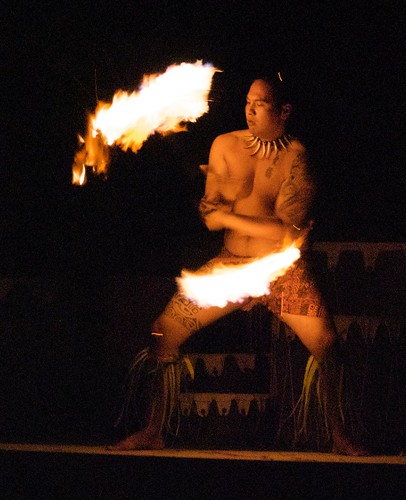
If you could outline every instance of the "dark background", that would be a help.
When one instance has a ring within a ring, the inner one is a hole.
[[[45,1],[9,2],[0,15],[2,91],[1,95],[0,238],[0,440],[79,442],[111,441],[124,378],[132,356],[150,337],[148,328],[176,287],[173,279],[182,268],[197,265],[214,254],[221,242],[221,235],[209,233],[200,223],[196,208],[205,183],[198,165],[207,162],[211,141],[220,133],[244,127],[244,100],[251,74],[265,70],[281,71],[293,88],[298,111],[295,127],[313,149],[323,186],[318,204],[319,220],[314,232],[317,241],[404,242],[404,182],[403,29],[405,10],[402,1],[343,2],[329,7],[328,2],[248,1],[239,2],[113,1]],[[92,179],[84,188],[71,185],[71,167],[77,147],[77,135],[85,132],[87,114],[94,111],[98,99],[110,102],[117,89],[136,90],[144,74],[163,72],[170,65],[200,59],[222,70],[214,77],[209,113],[190,126],[187,133],[151,137],[137,154],[114,149],[108,180]],[[381,274],[364,269],[363,255],[351,253],[334,276],[334,291],[340,295],[338,314],[367,315],[358,302],[372,304],[374,314],[397,317],[404,311],[401,249]],[[250,328],[238,316],[206,335],[196,336],[189,348],[225,352],[240,347],[241,352],[249,352]],[[386,338],[377,345],[373,373],[379,375],[378,366],[392,370],[396,357],[381,357],[397,349]],[[269,327],[258,324],[264,351],[270,342]],[[390,384],[381,383],[379,396],[391,395]],[[382,295],[371,293],[369,283],[385,283],[375,287]]]
[[[314,148],[325,183],[319,205],[319,223],[314,233],[317,240],[346,241],[404,241],[403,195],[404,191],[403,78],[402,64],[404,5],[399,1],[350,2],[332,6],[325,2],[251,1],[240,2],[157,1],[83,2],[74,1],[13,3],[2,17],[2,76],[3,82],[1,174],[1,265],[3,271],[42,273],[68,267],[111,271],[152,269],[175,272],[203,247],[211,249],[218,244],[217,236],[208,235],[197,218],[196,203],[202,193],[204,180],[197,166],[207,161],[210,144],[217,134],[244,126],[243,100],[251,73],[268,69],[282,70],[293,87],[299,113],[298,129]],[[71,186],[71,166],[77,146],[77,134],[85,132],[87,112],[94,112],[97,99],[109,102],[117,89],[136,90],[144,74],[163,72],[169,64],[201,60],[223,70],[214,77],[210,111],[186,132],[168,137],[151,137],[137,155],[114,150],[109,179],[104,182],[97,180],[81,188]],[[202,250],[198,258],[204,259],[208,251]]]

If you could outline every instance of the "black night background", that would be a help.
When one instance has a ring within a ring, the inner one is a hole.
[[[197,206],[206,181],[198,166],[207,163],[211,143],[218,134],[245,127],[244,114],[245,95],[253,75],[279,70],[293,91],[295,109],[294,130],[308,145],[315,159],[321,185],[317,206],[317,221],[313,233],[315,242],[400,243],[381,258],[382,274],[368,264],[361,252],[349,252],[342,265],[326,271],[338,299],[333,314],[359,319],[351,329],[354,350],[348,349],[358,368],[365,343],[358,327],[362,322],[368,344],[368,362],[362,387],[366,389],[366,424],[358,427],[382,454],[404,454],[404,385],[399,382],[405,366],[404,305],[405,179],[404,80],[404,2],[396,0],[351,1],[215,0],[33,0],[3,2],[0,13],[1,114],[0,161],[0,443],[42,443],[100,446],[123,437],[124,427],[115,428],[125,377],[134,354],[150,340],[150,325],[176,288],[175,278],[183,268],[194,268],[216,254],[223,235],[209,233],[198,218]],[[377,486],[396,494],[401,467],[379,465],[361,469],[357,464],[285,463],[226,461],[219,466],[207,461],[152,460],[127,457],[42,454],[12,454],[0,451],[2,475],[7,479],[12,498],[193,498],[184,492],[206,486],[211,496],[230,487],[242,498],[240,486],[264,485],[264,498],[269,498],[269,482],[286,492],[324,491],[330,479],[333,498],[376,498]],[[94,112],[98,101],[110,102],[116,90],[137,91],[144,74],[163,73],[169,65],[200,60],[222,70],[213,77],[209,111],[183,133],[150,136],[136,155],[113,147],[108,179],[90,178],[86,186],[73,186],[71,170],[80,134],[85,134],[88,113]],[[271,315],[242,314],[205,334],[195,334],[186,353],[272,353],[289,348],[293,359],[283,355],[271,366],[287,381],[287,373],[301,385],[308,353],[298,339],[271,335]],[[277,424],[264,420],[272,442]],[[281,402],[280,416],[294,412]],[[282,438],[275,449],[288,449]],[[137,496],[143,484],[147,496]],[[344,486],[351,495],[341,496]]]
[[[255,1],[241,2],[174,2],[120,1],[12,3],[3,16],[2,43],[3,86],[1,263],[4,272],[44,273],[67,267],[111,271],[148,269],[176,272],[198,249],[217,242],[203,230],[195,206],[202,193],[204,180],[199,171],[199,164],[206,163],[211,142],[218,133],[244,127],[243,103],[251,75],[269,69],[281,70],[292,86],[297,103],[298,132],[313,146],[324,182],[314,239],[324,241],[404,241],[403,195],[404,191],[403,87],[402,56],[404,7],[400,1],[355,2],[333,6],[326,2]],[[209,113],[190,126],[189,131],[163,138],[153,135],[137,155],[115,151],[108,181],[97,180],[81,188],[71,186],[71,166],[77,146],[77,135],[85,132],[87,113],[94,111],[98,99],[110,102],[116,89],[136,90],[144,74],[163,72],[171,64],[201,59],[223,70],[214,77]]]

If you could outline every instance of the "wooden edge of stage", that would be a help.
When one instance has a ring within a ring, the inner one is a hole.
[[[123,451],[109,450],[103,445],[95,446],[56,444],[4,443],[0,443],[0,452],[30,452],[100,455],[124,455],[136,457],[173,458],[190,459],[260,461],[279,462],[306,462],[366,464],[406,465],[406,456],[400,455],[387,455],[352,457],[332,453],[283,451],[217,450],[179,449],[166,448],[162,450],[139,450]]]

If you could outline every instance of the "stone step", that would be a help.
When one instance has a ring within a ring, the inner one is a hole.
[[[119,499],[184,499],[222,498],[229,499],[248,498],[266,499],[327,498],[332,500],[356,498],[369,499],[390,499],[401,498],[405,485],[404,473],[406,458],[394,456],[360,457],[348,457],[326,453],[307,453],[279,451],[228,450],[220,449],[179,449],[149,450],[118,452],[106,451],[105,446],[18,444],[0,444],[1,498],[8,499]]]

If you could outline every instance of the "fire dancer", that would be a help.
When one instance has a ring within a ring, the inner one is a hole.
[[[248,298],[240,303],[229,303],[224,307],[200,307],[180,293],[176,293],[153,325],[152,330],[156,344],[144,357],[140,356],[135,364],[153,359],[155,378],[151,391],[147,421],[144,428],[110,448],[120,450],[164,448],[163,425],[172,404],[167,395],[169,370],[173,377],[179,376],[179,348],[193,333],[235,310],[249,307],[259,302],[265,305],[294,331],[319,364],[321,382],[326,399],[335,453],[362,455],[362,450],[353,445],[346,435],[339,415],[338,390],[337,334],[331,317],[310,270],[306,253],[306,240],[312,226],[312,208],[316,185],[311,176],[308,157],[303,143],[286,132],[293,108],[279,75],[254,80],[247,93],[245,111],[248,129],[235,131],[218,136],[212,144],[207,168],[205,193],[200,204],[200,214],[209,231],[224,231],[224,247],[220,254],[205,265],[200,271],[208,271],[219,262],[234,264],[245,263],[282,250],[286,239],[301,241],[302,256],[285,274],[272,282],[267,295],[256,299]]]

